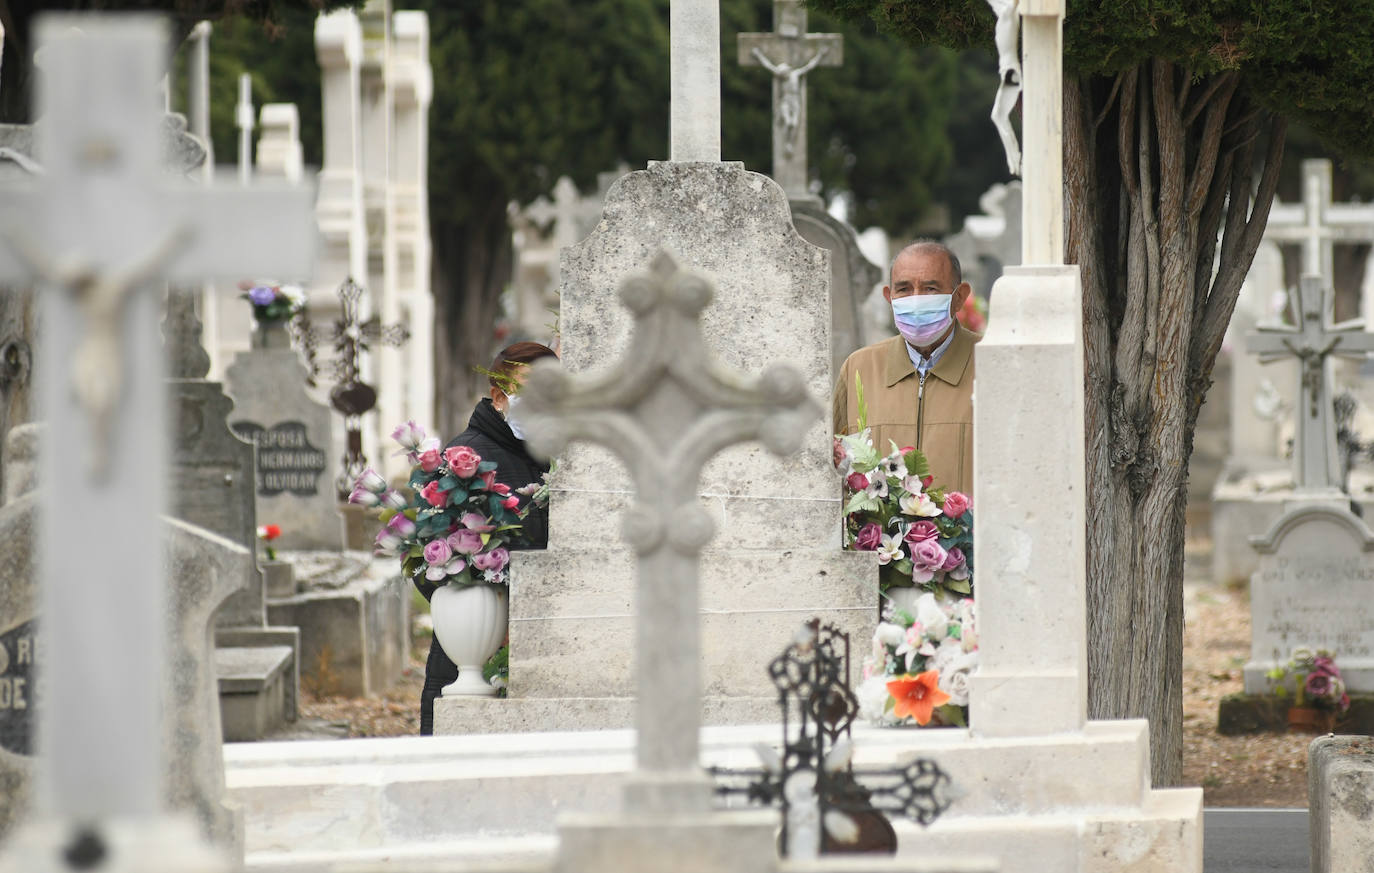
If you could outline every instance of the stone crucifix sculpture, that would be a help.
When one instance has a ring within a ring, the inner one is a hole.
[[[0,201],[0,284],[42,284],[36,366],[42,417],[48,422],[40,463],[39,564],[43,580],[44,686],[37,776],[49,825],[29,832],[42,846],[7,870],[70,869],[62,859],[81,855],[87,867],[110,871],[144,869],[165,803],[164,721],[161,694],[165,663],[165,592],[162,543],[167,442],[164,350],[156,331],[163,287],[265,274],[306,278],[313,267],[315,230],[310,192],[291,188],[196,187],[166,174],[157,88],[168,54],[168,29],[152,16],[45,16],[34,32],[48,60],[37,94],[36,150],[45,174],[6,186]],[[171,853],[159,857],[172,870]],[[95,452],[96,464],[79,463]]]
[[[531,448],[550,457],[576,439],[605,444],[625,462],[637,492],[636,503],[625,513],[621,536],[637,551],[637,768],[626,790],[627,808],[663,812],[709,809],[710,784],[698,764],[701,699],[698,576],[700,552],[714,534],[714,524],[697,498],[699,474],[708,460],[730,444],[757,439],[774,454],[787,455],[800,448],[807,429],[821,412],[795,368],[775,363],[753,380],[720,366],[708,351],[699,318],[713,297],[713,286],[702,277],[680,269],[672,256],[662,251],[653,260],[649,275],[632,277],[621,286],[620,297],[635,318],[631,341],[622,361],[599,374],[572,377],[552,362],[536,362],[521,394]]]
[[[807,103],[805,76],[819,66],[837,67],[843,64],[843,36],[835,33],[807,33],[806,11],[800,0],[774,0],[774,31],[765,33],[743,33],[739,35],[738,62],[743,66],[762,66],[773,75],[774,134],[773,139],[773,176],[791,198],[808,197],[806,133]]]
[[[1021,94],[1021,67],[1018,42],[1019,32],[1019,0],[986,0],[996,16],[994,36],[998,57],[999,85],[995,99],[991,117],[999,133],[1007,158],[1009,172],[1013,175],[1021,175],[1021,153],[1009,118]]]
[[[1300,362],[1300,400],[1297,407],[1297,429],[1293,451],[1294,486],[1301,491],[1343,491],[1344,485],[1337,448],[1331,385],[1330,358],[1337,357],[1364,359],[1374,348],[1374,335],[1365,332],[1362,320],[1331,324],[1332,297],[1324,278],[1306,274],[1291,303],[1300,316],[1299,326],[1263,325],[1247,336],[1247,351],[1258,355],[1263,364],[1295,356]]]

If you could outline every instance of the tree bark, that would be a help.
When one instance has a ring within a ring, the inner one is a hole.
[[[436,326],[435,337],[436,394],[435,404],[438,432],[451,437],[465,429],[474,401],[486,392],[487,379],[476,368],[487,368],[502,345],[494,332],[502,292],[511,276],[512,254],[505,198],[493,197],[481,208],[473,211],[474,219],[468,223],[434,225]]]
[[[1153,784],[1176,785],[1182,778],[1182,582],[1187,473],[1194,429],[1224,333],[1272,204],[1285,134],[1284,126],[1255,110],[1230,72],[1201,79],[1155,59],[1111,78],[1066,79],[1064,114],[1068,261],[1079,265],[1083,279],[1088,503],[1088,638],[1090,718],[1149,718]]]

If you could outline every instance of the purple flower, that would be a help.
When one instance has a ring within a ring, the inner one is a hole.
[[[413,536],[416,531],[416,524],[402,513],[398,513],[387,523],[386,528],[391,533],[400,537],[407,538]]]
[[[480,551],[483,546],[481,535],[477,530],[461,529],[447,536],[447,543],[454,552],[467,555],[471,555]]]
[[[938,527],[931,521],[922,519],[911,524],[905,536],[906,542],[913,546],[918,543],[938,538],[939,534]]]
[[[1314,699],[1323,699],[1329,696],[1332,690],[1332,680],[1329,675],[1314,672],[1308,675],[1304,689],[1307,696]]]
[[[1318,656],[1313,659],[1313,664],[1312,673],[1331,677],[1339,677],[1339,671],[1335,666],[1332,658],[1323,656]]]
[[[403,447],[403,451],[415,451],[425,439],[425,431],[411,419],[406,422],[394,429],[391,435],[394,440]]]
[[[473,565],[479,569],[499,571],[505,567],[509,561],[509,553],[505,548],[499,547],[490,551],[474,555],[471,560]]]
[[[374,493],[380,494],[386,490],[387,486],[386,480],[375,469],[368,467],[361,473],[356,481],[355,486]]]
[[[942,570],[949,554],[943,549],[935,539],[928,539],[911,545],[911,557],[913,565],[913,580],[922,583],[931,581],[936,571]]]
[[[434,539],[424,547],[423,554],[425,561],[431,565],[444,565],[453,557],[451,549],[445,539]]]
[[[876,523],[870,522],[862,527],[857,534],[854,545],[856,550],[876,550],[881,543],[882,533],[881,527]]]
[[[378,495],[362,487],[361,484],[357,484],[349,495],[348,500],[349,503],[359,505],[366,507],[376,506],[380,501]]]
[[[272,303],[276,298],[276,294],[275,289],[263,285],[259,285],[252,288],[248,293],[248,297],[252,304],[259,306],[266,306]]]
[[[495,525],[490,524],[484,515],[479,513],[471,512],[462,515],[460,520],[462,525],[467,529],[482,533],[490,532],[495,530]]]
[[[940,569],[947,571],[953,570],[963,565],[967,559],[960,548],[956,547],[948,550],[946,560]]]

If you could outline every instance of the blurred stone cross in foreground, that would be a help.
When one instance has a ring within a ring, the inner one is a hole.
[[[550,361],[535,363],[522,394],[531,447],[540,454],[556,455],[572,440],[587,440],[607,446],[624,460],[636,489],[636,502],[625,512],[622,535],[637,553],[637,768],[626,787],[625,808],[649,812],[708,811],[711,788],[698,762],[701,701],[698,575],[700,552],[714,534],[714,524],[697,498],[699,474],[706,462],[730,444],[757,439],[779,456],[795,452],[820,411],[794,368],[774,364],[756,379],[747,379],[715,362],[706,347],[699,318],[714,294],[709,281],[680,269],[670,254],[659,252],[648,275],[630,278],[620,288],[620,298],[634,316],[633,336],[622,361],[599,374],[572,377]]]
[[[1333,299],[1324,277],[1304,274],[1296,294],[1290,292],[1291,305],[1300,320],[1297,326],[1261,325],[1246,337],[1247,350],[1267,363],[1290,357],[1298,358],[1300,369],[1300,398],[1297,409],[1297,426],[1293,450],[1294,487],[1302,491],[1343,491],[1344,487],[1336,441],[1330,361],[1332,357],[1363,359],[1374,349],[1374,335],[1365,332],[1363,321],[1355,320],[1332,324],[1331,317]]]
[[[173,868],[179,856],[156,821],[163,812],[161,690],[165,658],[161,521],[167,462],[164,363],[158,324],[164,286],[265,275],[304,279],[312,269],[315,232],[309,193],[284,187],[268,192],[239,188],[197,188],[164,172],[158,88],[168,56],[168,30],[154,17],[53,16],[43,18],[35,29],[44,60],[38,87],[36,150],[47,173],[0,195],[0,285],[39,284],[38,395],[47,428],[39,479],[42,496],[39,558],[43,592],[43,707],[39,715],[38,820],[0,862],[28,872],[88,867],[109,871]]]

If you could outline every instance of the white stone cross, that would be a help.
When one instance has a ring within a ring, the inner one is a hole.
[[[188,39],[193,43],[193,50],[189,65],[188,88],[188,111],[190,132],[200,139],[206,150],[206,158],[203,166],[206,179],[212,180],[215,165],[210,120],[210,39],[213,25],[208,21],[200,21],[193,29]]]
[[[601,216],[602,202],[596,196],[583,197],[569,177],[561,176],[554,185],[552,202],[543,194],[522,211],[525,216],[541,226],[553,221],[552,244],[555,251],[576,244],[585,235],[583,229],[589,222],[593,224]]]
[[[164,594],[160,521],[167,459],[163,346],[157,333],[162,290],[167,282],[183,285],[264,275],[304,279],[312,268],[315,231],[308,191],[197,187],[164,173],[157,88],[167,56],[167,30],[159,19],[136,15],[105,17],[51,15],[39,21],[36,39],[51,60],[39,82],[36,150],[47,174],[0,195],[0,284],[40,284],[39,399],[48,428],[40,470],[43,496],[39,555],[43,582],[44,704],[40,717],[38,777],[41,809],[49,816],[85,822],[154,815],[161,811],[161,687],[164,658]]]
[[[720,34],[719,0],[670,0],[670,162],[719,162],[721,153]]]
[[[1266,363],[1289,357],[1297,358],[1300,365],[1300,393],[1293,458],[1295,488],[1301,491],[1343,491],[1343,485],[1337,448],[1331,385],[1330,357],[1364,358],[1374,349],[1374,335],[1365,332],[1362,321],[1356,320],[1335,324],[1331,323],[1332,295],[1325,279],[1307,274],[1302,279],[1293,307],[1301,315],[1298,327],[1282,325],[1261,325],[1247,336],[1247,351],[1259,355],[1261,362]]]
[[[805,75],[818,66],[837,67],[843,65],[843,36],[839,33],[807,33],[806,11],[800,0],[774,0],[774,30],[769,33],[740,33],[738,40],[738,62],[744,66],[762,66],[773,74],[773,177],[792,199],[810,196],[807,161],[807,94]]]
[[[253,160],[253,145],[252,132],[254,128],[255,118],[254,106],[252,102],[252,87],[250,73],[241,73],[239,80],[239,98],[236,107],[236,125],[239,131],[238,172],[240,184],[246,184],[251,180]]]
[[[1334,281],[1334,243],[1362,244],[1374,243],[1374,204],[1332,202],[1332,165],[1329,159],[1309,159],[1302,162],[1303,199],[1301,204],[1274,202],[1264,233],[1265,239],[1280,243],[1300,243],[1302,251],[1302,274],[1323,276],[1328,281]]]
[[[699,554],[714,533],[714,523],[698,501],[698,480],[703,465],[727,445],[756,439],[779,456],[795,452],[821,409],[808,395],[802,377],[790,366],[772,365],[758,379],[747,379],[718,364],[707,350],[699,318],[714,294],[709,281],[681,269],[665,251],[654,259],[650,275],[630,278],[620,288],[620,298],[634,316],[633,336],[621,362],[594,376],[571,376],[551,362],[535,363],[522,395],[532,449],[551,457],[573,440],[583,439],[609,446],[625,462],[637,490],[636,504],[625,513],[622,535],[637,552],[637,770],[626,790],[626,808],[656,812],[708,809],[710,788],[698,764],[701,699],[698,576]]]
[[[1024,147],[1022,166],[1023,190],[1022,263],[1026,265],[1062,265],[1064,261],[1063,203],[1062,66],[1062,29],[1066,0],[1018,0],[1023,25],[1022,44],[1022,128]]]

